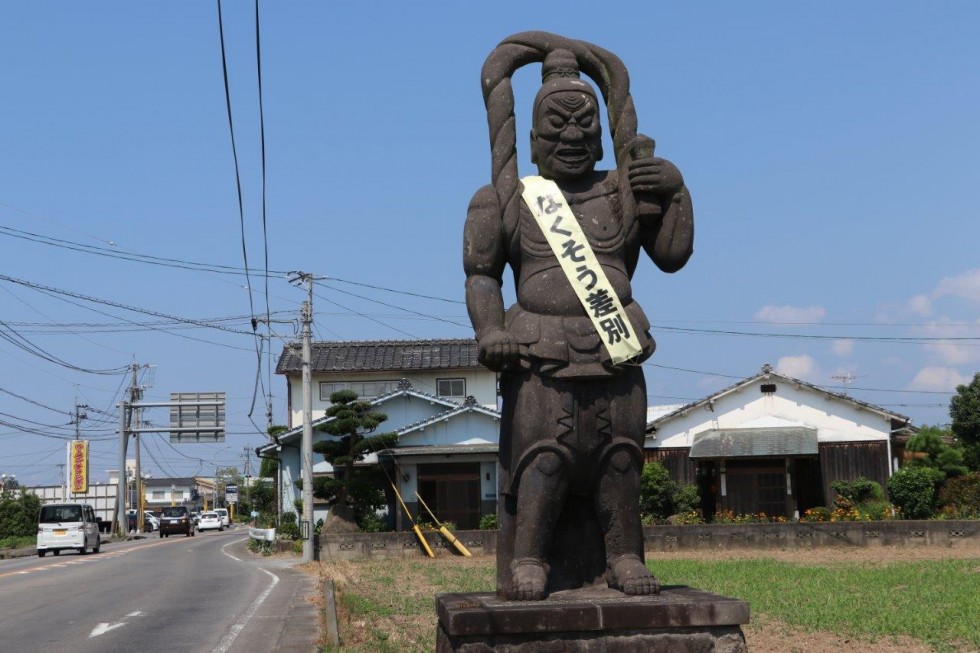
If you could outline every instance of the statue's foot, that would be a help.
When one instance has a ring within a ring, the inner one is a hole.
[[[629,595],[643,595],[660,594],[660,583],[649,571],[639,556],[632,554],[626,554],[609,559],[609,570],[606,577],[608,586]]]
[[[507,597],[512,600],[543,600],[546,595],[547,576],[548,568],[544,563],[534,558],[523,558],[514,561],[510,564],[512,576],[511,588]]]

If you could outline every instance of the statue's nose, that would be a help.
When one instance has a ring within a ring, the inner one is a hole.
[[[573,121],[564,128],[561,133],[561,140],[565,142],[577,141],[583,139],[583,131]]]

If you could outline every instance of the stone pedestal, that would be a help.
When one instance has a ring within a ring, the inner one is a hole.
[[[664,587],[659,596],[631,597],[607,588],[559,592],[542,601],[527,602],[503,601],[491,593],[441,594],[436,597],[438,620],[437,653],[635,653],[653,651],[739,653],[747,650],[740,625],[749,622],[749,607],[746,602],[682,586]]]

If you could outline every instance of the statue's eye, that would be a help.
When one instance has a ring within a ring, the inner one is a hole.
[[[565,125],[565,121],[560,116],[554,115],[548,116],[548,121],[550,126],[556,129],[562,129]]]
[[[592,125],[593,121],[593,115],[587,114],[578,119],[578,124],[584,128],[588,128]]]

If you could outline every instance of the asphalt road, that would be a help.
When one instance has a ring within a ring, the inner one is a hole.
[[[211,531],[191,537],[177,536],[158,538],[156,533],[143,540],[105,544],[99,554],[81,555],[73,552],[0,561],[0,650],[87,653],[125,651],[196,651],[217,653],[267,651],[312,652],[317,635],[317,615],[308,597],[314,591],[312,580],[295,569],[296,558],[267,558],[249,553],[245,547],[247,531],[239,529],[219,533]]]

